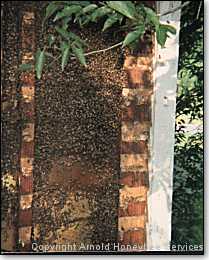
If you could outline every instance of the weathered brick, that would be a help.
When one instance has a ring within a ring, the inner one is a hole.
[[[25,51],[22,56],[22,62],[23,64],[27,62],[30,62],[34,59],[33,52],[31,52]]]
[[[34,31],[32,29],[30,32],[26,31],[23,31],[22,34],[23,38],[22,39],[22,49],[29,51],[33,51],[34,53],[35,49],[35,42],[34,44],[33,40],[35,37]]]
[[[120,217],[124,217],[128,215],[127,214],[126,209],[120,207],[118,213],[119,218]]]
[[[133,89],[129,88],[125,87],[127,88],[123,88],[122,93],[124,105],[128,106],[133,102],[137,105],[145,104],[150,102],[150,99],[153,92],[153,90],[146,90],[138,88]]]
[[[146,106],[137,106],[131,105],[124,108],[123,107],[122,114],[122,121],[129,121],[133,122],[135,121],[143,123],[145,121],[150,121],[151,117],[150,111],[150,107]]]
[[[127,203],[127,207],[125,208],[120,207],[119,210],[119,217],[128,217],[137,216],[141,216],[146,214],[146,200],[142,201],[133,201],[129,200],[131,201]]]
[[[120,162],[121,170],[124,171],[148,171],[148,163],[147,154],[142,154],[144,155],[138,154],[121,154],[121,160],[120,158],[121,164]]]
[[[120,179],[120,183],[121,185],[125,185],[131,187],[133,187],[134,180],[134,176],[133,173],[129,173],[127,174],[123,174]]]
[[[32,224],[32,209],[30,208],[31,209],[21,210],[20,209],[19,216],[19,222],[20,226],[31,226]]]
[[[145,233],[144,229],[141,229],[137,230],[133,230],[125,232],[124,231],[123,238],[123,242],[121,242],[125,245],[144,245],[145,243]]]
[[[18,248],[20,252],[28,252],[32,251],[32,247],[31,242],[27,241],[27,243],[25,243],[19,244]]]
[[[143,201],[139,202],[131,202],[128,204],[127,211],[127,215],[130,216],[140,216],[145,214],[146,205],[146,201]]]
[[[33,86],[22,86],[21,88],[22,94],[23,100],[24,98],[23,102],[30,103],[34,100],[35,90]]]
[[[142,122],[145,121],[151,121],[151,104],[149,103],[147,104],[143,104],[139,105],[139,119],[141,120],[138,120]],[[151,125],[151,122],[150,123]]]
[[[27,123],[25,126],[25,127],[22,132],[23,141],[26,142],[30,142],[34,140],[34,123]]]
[[[124,68],[126,69],[130,69],[136,67],[137,61],[137,57],[135,56],[128,55],[130,56],[127,56],[124,62]]]
[[[19,228],[19,242],[22,243],[23,248],[25,245],[26,244],[30,242],[31,236],[31,226],[27,226],[29,227],[23,227]]]
[[[148,138],[150,127],[150,122],[143,123],[135,122],[122,122],[121,135],[122,133],[122,141],[130,142],[133,141],[147,140]]]
[[[150,68],[152,65],[152,58],[151,60],[149,56],[139,56],[138,58],[137,56],[136,62],[138,67],[143,66],[148,66]]]
[[[149,176],[148,171],[146,172],[137,172],[135,173],[134,186],[144,186],[148,188],[149,186]]]
[[[20,178],[19,182],[20,184],[19,183],[20,188],[20,192],[21,194],[25,194],[32,193],[32,190],[33,180],[32,176],[25,176],[21,175]]]
[[[132,229],[136,229],[143,228],[141,229],[145,228],[145,220],[146,220],[145,216],[133,216],[129,217],[120,217],[119,220],[119,230],[126,231],[128,231]]]
[[[21,171],[24,176],[28,176],[32,175],[33,167],[33,158],[21,158],[20,164],[21,166]]]
[[[27,157],[32,158],[34,157],[34,142],[32,141],[28,142],[22,142],[21,147],[21,157],[25,157],[23,158]]]
[[[121,145],[121,153],[124,154],[137,154],[142,153],[146,154],[148,151],[147,142],[142,140],[141,141],[135,142],[122,142]]]
[[[122,172],[120,180],[120,184],[123,185],[125,185],[131,187],[135,187],[144,186],[148,187],[148,172]]]
[[[123,207],[127,207],[128,203],[133,200],[138,201],[145,201],[147,196],[147,188],[146,186],[134,187],[130,187],[124,186],[124,187],[120,189],[120,195],[119,193],[120,199],[120,207],[125,208]]]
[[[31,102],[25,102],[25,100],[21,100],[20,105],[22,113],[23,116],[26,121],[27,119],[27,123],[28,121],[32,121],[34,120],[35,112],[35,108],[34,101],[32,98]]]
[[[31,208],[32,200],[32,194],[28,195],[21,195],[20,198],[20,209],[25,210]]]
[[[141,121],[140,114],[140,110],[138,105],[136,105],[132,104],[128,106],[123,108],[122,115],[122,120],[125,121],[137,121],[135,120]]]
[[[35,18],[34,12],[25,11],[22,19],[23,23],[22,25],[25,26],[25,24],[31,24],[32,20],[33,22]]]
[[[147,199],[147,193],[149,184],[148,165],[148,159],[149,155],[148,148],[148,141],[152,118],[151,117],[153,86],[153,36],[146,34],[140,41],[139,47],[136,51],[137,55],[125,57],[124,68],[127,73],[128,79],[128,86],[124,87],[122,92],[123,100],[122,112],[121,143],[121,163],[120,161],[121,170],[120,185],[121,183],[120,196],[119,221],[119,233],[122,244],[131,245],[140,245],[143,251],[145,247],[147,212],[146,213]]]
[[[130,69],[127,69],[128,79],[128,86],[131,88],[151,88],[151,72],[147,66],[143,66],[139,67],[135,67]]]
[[[23,127],[22,133],[21,148],[21,156],[20,160],[21,172],[19,178],[20,198],[19,221],[19,227],[18,231],[19,239],[19,247],[20,251],[27,251],[31,250],[31,236],[32,214],[32,191],[33,179],[32,173],[33,169],[34,147],[34,106],[35,84],[35,75],[34,70],[30,72],[22,72],[20,76],[21,88],[21,92],[22,96],[20,106],[23,119],[27,122]],[[35,16],[34,12],[25,11],[23,12],[21,34],[21,39],[22,49],[21,54],[22,64],[32,63],[34,59],[35,43]]]
[[[34,73],[30,72],[32,73],[27,72],[23,72],[23,74],[22,72],[20,78],[22,85],[30,86],[34,86],[35,84],[35,77]]]

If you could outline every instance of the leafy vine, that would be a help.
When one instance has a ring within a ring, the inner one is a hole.
[[[86,57],[95,53],[104,52],[117,47],[126,48],[124,47],[134,48],[138,42],[139,39],[148,31],[156,32],[156,40],[163,48],[169,33],[175,34],[176,32],[175,28],[171,25],[159,23],[159,17],[153,9],[146,7],[141,3],[137,1],[52,1],[46,6],[45,15],[43,22],[43,27],[45,30],[48,26],[52,26],[55,30],[55,34],[48,34],[48,41],[43,49],[38,49],[35,59],[35,70],[37,78],[40,79],[42,74],[43,69],[46,62],[46,57],[53,59],[52,63],[56,60],[61,59],[62,72],[70,59],[77,59],[83,66],[87,66]],[[128,32],[122,41],[102,50],[97,50],[85,53],[85,48],[88,46],[86,42],[70,30],[70,24],[73,23],[77,25],[81,29],[91,23],[97,23],[104,20],[102,31],[103,32],[114,26],[118,26],[121,31]],[[33,67],[31,64],[21,64],[21,70],[27,70]],[[53,54],[55,49],[58,51],[58,55],[54,58]],[[57,41],[59,42],[59,46],[57,46]]]

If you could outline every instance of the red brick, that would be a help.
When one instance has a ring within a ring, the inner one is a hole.
[[[122,120],[125,121],[136,121],[139,117],[139,115],[140,111],[138,106],[131,104],[131,105],[124,108],[123,107],[122,116]]]
[[[121,174],[120,183],[122,185],[126,185],[130,187],[135,187],[144,186],[148,187],[148,173],[146,172],[126,172]]]
[[[146,121],[150,121],[151,119],[151,104],[147,103],[149,104],[143,104],[139,105],[139,114],[140,122]]]
[[[120,207],[119,210],[118,215],[120,216],[118,217],[123,217],[127,216],[127,213],[125,209]]]
[[[31,243],[23,243],[25,244],[20,244],[18,248],[20,251],[21,252],[27,252],[32,251],[32,248]]]
[[[140,202],[129,202],[127,209],[127,212],[128,216],[140,216],[145,214],[146,205],[146,201],[142,201]]]
[[[148,68],[148,66],[147,69],[145,69],[141,67],[133,67],[135,68],[127,69],[128,77],[129,87],[134,88],[149,88],[151,84],[151,73]],[[142,66],[145,67],[147,67],[146,66]]]
[[[148,150],[146,141],[140,140],[142,141],[132,142],[122,142],[121,145],[121,153],[124,154],[131,154],[135,153],[136,154],[143,153],[147,153]]]
[[[151,117],[151,107],[147,105],[144,105],[136,106],[131,105],[123,109],[122,114],[122,120],[125,121],[137,121],[141,122],[146,121],[150,121]]]
[[[30,49],[34,50],[35,48],[35,32],[33,28],[30,27],[32,26],[28,26],[23,28],[21,33],[22,35],[22,48],[25,49]]]
[[[35,85],[35,77],[34,73],[24,72],[23,74],[22,72],[20,78],[22,85],[33,86]]]
[[[22,113],[25,119],[32,120],[34,120],[35,110],[34,102],[33,100],[30,102],[24,102],[23,98],[21,101],[21,105],[20,103],[21,107]]]
[[[22,176],[21,174],[20,179],[20,193],[23,194],[32,193],[32,189],[33,181],[32,176]]]
[[[137,57],[136,63],[138,67],[139,65],[139,67],[143,65],[143,66],[147,66],[151,67],[152,65],[152,58],[151,60],[149,56],[141,56]]]
[[[133,186],[134,181],[134,177],[133,173],[128,173],[130,174],[124,174],[124,176],[122,176],[120,180],[120,184],[130,186],[128,187],[133,187],[134,185]]]
[[[34,156],[34,142],[32,141],[30,142],[22,142],[21,147],[21,157],[26,158],[26,157],[31,158],[35,157]]]
[[[20,209],[19,216],[19,226],[31,226],[32,224],[32,209],[30,208],[31,209],[21,210]]]
[[[145,243],[145,230],[143,229],[139,229],[141,230],[133,230],[125,232],[124,231],[123,238],[123,242],[121,242],[125,245],[144,245]]]
[[[135,174],[134,185],[139,186],[144,186],[148,187],[149,185],[149,179],[148,172],[145,172],[141,173],[137,173]]]

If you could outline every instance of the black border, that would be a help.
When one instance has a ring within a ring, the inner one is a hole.
[[[78,252],[80,251],[70,252],[17,252],[12,252],[4,251],[1,247],[0,255],[47,255],[60,255],[58,256],[67,255],[104,255],[108,256],[123,255],[156,255],[205,255],[205,247],[204,249],[205,241],[205,232],[204,234],[205,226],[205,202],[204,204],[205,198],[205,177],[203,173],[203,176],[203,250],[197,251],[174,251],[176,250],[170,251],[147,251],[139,252],[117,251],[84,251]],[[205,75],[204,71],[205,65],[205,60],[203,60],[203,116],[203,152],[204,150],[205,152],[205,142],[206,140],[204,135],[205,131],[206,124],[204,123],[205,115],[205,104],[204,100],[205,94],[205,88],[204,90],[205,84]],[[204,43],[205,37],[205,29],[204,29],[206,25],[205,22],[205,9],[206,5],[204,0],[199,0],[203,2],[203,55],[205,52],[205,41]],[[204,174],[205,172],[205,164],[206,166],[205,156],[204,152],[203,153],[203,172]],[[46,2],[47,1],[43,0],[42,2]],[[27,0],[23,2],[29,2]],[[7,0],[5,1],[2,2],[8,2]],[[18,1],[13,1],[16,2],[20,2]],[[1,47],[2,49],[2,44]],[[1,193],[0,196],[1,198]]]

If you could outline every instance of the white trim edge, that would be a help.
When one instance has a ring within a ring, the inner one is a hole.
[[[176,35],[171,35],[166,42],[165,48],[161,48],[156,42],[155,59],[154,86],[153,116],[150,143],[151,150],[150,154],[151,158],[150,164],[149,179],[150,186],[148,193],[148,212],[147,235],[147,251],[170,251],[171,231],[172,197],[173,181],[173,170],[174,148],[175,117],[176,101],[177,77],[179,46],[180,14],[180,10],[176,11],[176,12],[160,17],[160,20],[163,24],[169,22],[169,24],[175,27],[177,32]],[[181,1],[157,1],[157,12],[161,13],[181,5]]]

